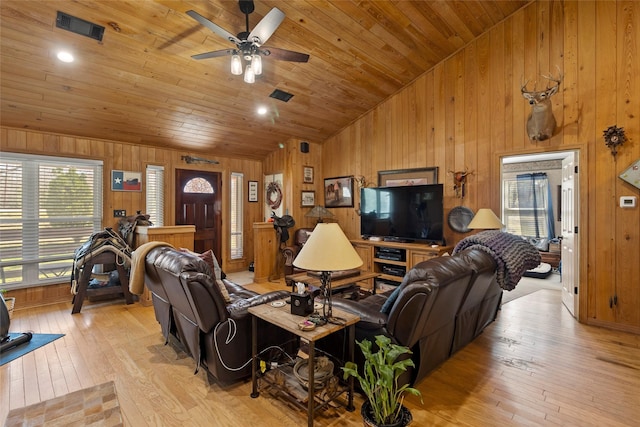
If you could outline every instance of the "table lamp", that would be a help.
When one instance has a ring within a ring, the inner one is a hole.
[[[331,272],[353,269],[361,266],[363,262],[342,230],[337,223],[318,223],[311,235],[294,260],[293,265],[301,269],[321,272],[321,291],[324,297],[322,320],[322,324],[331,321],[332,316],[331,289]]]
[[[504,225],[491,209],[487,208],[480,208],[466,228],[471,229],[500,229],[504,228]]]
[[[308,218],[315,218],[317,219],[317,223],[321,223],[323,222],[323,218],[333,218],[334,216],[329,210],[319,205],[316,205],[307,213],[304,216]]]

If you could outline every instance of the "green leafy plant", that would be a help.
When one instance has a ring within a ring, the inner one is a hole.
[[[372,352],[372,342],[368,340],[356,341],[362,352],[365,360],[362,373],[358,372],[358,365],[352,362],[348,362],[341,368],[344,372],[344,380],[351,376],[358,380],[361,388],[368,399],[372,409],[374,422],[381,424],[390,424],[398,421],[400,416],[405,392],[421,397],[420,391],[411,387],[407,384],[399,385],[399,377],[410,367],[415,367],[413,361],[409,358],[397,361],[401,355],[413,353],[406,347],[391,343],[391,339],[382,335],[375,336],[375,342],[378,348],[377,352]]]

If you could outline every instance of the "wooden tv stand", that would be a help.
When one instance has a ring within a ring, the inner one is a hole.
[[[404,274],[420,262],[449,253],[453,250],[453,246],[433,246],[425,244],[415,243],[403,243],[354,239],[351,242],[363,261],[362,270],[371,271],[380,275],[375,279],[371,279],[371,289],[375,289],[373,281],[376,280],[376,286],[377,290],[382,291],[386,290],[384,284],[393,285],[397,285],[402,281]]]

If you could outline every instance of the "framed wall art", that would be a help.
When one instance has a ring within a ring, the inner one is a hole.
[[[301,194],[301,206],[304,207],[311,207],[315,206],[315,191],[302,191]]]
[[[118,170],[111,170],[111,191],[142,191],[142,172],[134,172]]]
[[[344,176],[342,177],[324,178],[325,207],[354,207],[353,184],[353,176]]]
[[[378,185],[382,187],[435,184],[438,183],[438,167],[430,167],[428,168],[422,168],[380,171],[378,173]]]
[[[258,181],[248,181],[248,201],[251,202],[258,202]]]
[[[303,169],[303,182],[305,183],[312,184],[314,181],[314,168],[310,166],[304,166]]]

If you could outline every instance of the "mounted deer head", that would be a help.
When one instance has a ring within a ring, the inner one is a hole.
[[[533,141],[543,141],[552,137],[556,127],[556,121],[552,111],[552,106],[550,98],[557,93],[563,76],[559,74],[558,78],[554,78],[552,75],[542,76],[551,82],[556,83],[552,86],[547,86],[546,90],[538,91],[535,90],[535,84],[532,92],[526,89],[527,81],[521,88],[521,92],[524,98],[527,99],[532,107],[531,113],[529,114],[526,127],[529,138]]]

